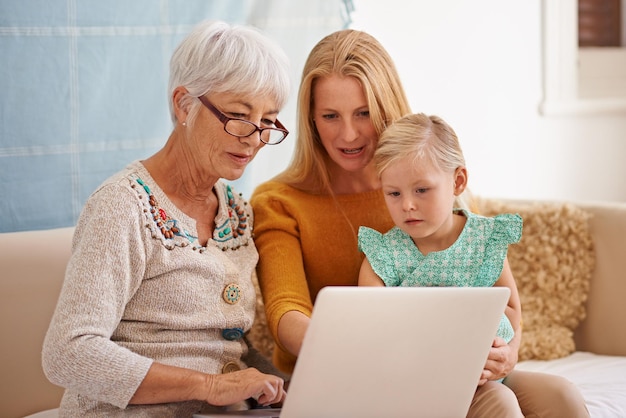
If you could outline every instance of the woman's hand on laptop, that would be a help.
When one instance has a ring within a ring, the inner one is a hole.
[[[490,380],[497,380],[506,377],[514,368],[518,359],[518,347],[517,338],[515,338],[508,344],[501,337],[496,337],[494,340],[489,352],[487,360],[478,384],[480,386]]]
[[[207,382],[207,389],[205,401],[212,405],[221,406],[231,405],[243,400],[250,398],[254,398],[260,405],[266,406],[279,403],[284,401],[286,395],[283,379],[277,376],[262,373],[254,368],[247,368],[247,369],[219,375],[209,375]]]

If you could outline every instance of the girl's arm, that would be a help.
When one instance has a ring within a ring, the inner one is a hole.
[[[482,373],[479,385],[483,384],[489,380],[496,380],[507,376],[514,368],[518,360],[518,356],[520,345],[522,332],[521,321],[521,304],[516,284],[507,259],[505,258],[502,274],[494,286],[508,286],[511,292],[507,306],[505,309],[505,314],[511,323],[514,330],[514,338],[507,344],[502,338],[496,337],[488,355],[488,358]]]
[[[505,258],[501,275],[494,285],[495,286],[507,286],[510,290],[510,295],[508,303],[505,309],[505,313],[511,324],[515,332],[516,336],[522,330],[520,329],[522,316],[521,311],[521,303],[516,283],[514,278],[507,258]]]
[[[368,260],[366,256],[362,263],[360,270],[358,282],[358,286],[385,286],[385,285],[381,278],[375,273]]]

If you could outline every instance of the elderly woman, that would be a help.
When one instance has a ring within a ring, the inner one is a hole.
[[[284,401],[283,381],[279,376],[264,373],[246,363],[248,348],[244,336],[253,323],[256,298],[251,276],[259,258],[251,234],[253,213],[245,200],[219,178],[238,179],[263,145],[280,143],[288,133],[276,117],[289,95],[288,61],[283,51],[251,27],[234,27],[216,21],[199,24],[174,52],[170,67],[169,102],[174,128],[164,147],[148,159],[134,162],[103,183],[88,199],[76,227],[71,258],[60,297],[43,346],[43,368],[50,381],[66,388],[60,409],[60,416],[162,416],[189,417],[198,412],[220,410],[252,398],[265,405]]]

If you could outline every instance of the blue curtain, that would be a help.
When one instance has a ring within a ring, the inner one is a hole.
[[[0,232],[56,228],[74,225],[86,199],[102,181],[131,161],[148,157],[163,145],[171,130],[166,94],[169,60],[172,51],[196,23],[205,19],[219,19],[238,24],[253,24],[273,36],[295,58],[292,62],[296,84],[303,59],[313,43],[325,34],[348,24],[350,2],[335,0],[308,2],[245,0],[0,0],[0,119]],[[264,167],[255,168],[256,176],[243,178],[238,186],[248,191],[263,178]],[[304,17],[299,20],[286,16],[287,11]],[[295,101],[286,114],[293,120]]]

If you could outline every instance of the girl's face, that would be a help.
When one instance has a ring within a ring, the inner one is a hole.
[[[420,242],[426,240],[430,243],[444,241],[453,228],[453,216],[452,212],[456,196],[461,193],[465,186],[467,178],[465,167],[458,168],[454,173],[443,171],[427,158],[422,158],[416,162],[413,157],[406,157],[390,165],[381,174],[382,189],[389,212],[395,225],[411,236],[418,247]]]
[[[334,74],[329,76],[317,79],[312,92],[314,105],[312,110],[315,124],[323,145],[331,159],[340,169],[350,172],[362,170],[371,162],[378,140],[378,135],[370,119],[369,108],[362,86],[355,77],[345,77]]]

